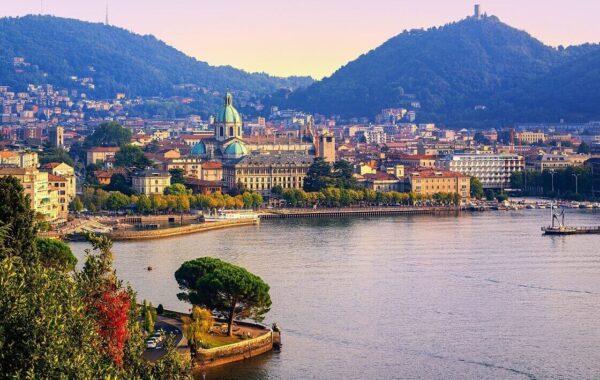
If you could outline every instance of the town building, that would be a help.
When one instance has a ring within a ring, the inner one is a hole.
[[[530,144],[535,144],[539,142],[544,142],[546,141],[546,137],[544,133],[542,132],[531,132],[526,131],[522,132],[518,132],[515,136],[522,145],[523,143]]]
[[[75,171],[73,167],[65,163],[56,162],[52,162],[43,166],[43,170],[48,172],[54,176],[59,176],[64,180],[60,182],[59,204],[64,204],[69,205],[71,201],[75,198],[76,194],[76,187],[77,187]],[[63,197],[61,202],[61,196]]]
[[[51,146],[60,148],[64,147],[64,128],[61,126],[57,126],[53,127],[48,128],[48,139],[50,143]]]
[[[22,168],[37,168],[39,165],[39,158],[37,152],[25,151],[0,151],[0,165],[10,165]]]
[[[481,181],[484,188],[497,189],[503,189],[509,187],[512,173],[524,170],[524,161],[523,157],[515,154],[454,154],[443,157],[437,161],[437,166],[444,169],[460,173],[470,177],[476,177]]]
[[[87,165],[96,164],[101,164],[110,159],[114,159],[115,155],[121,149],[118,147],[92,147],[87,152]]]
[[[241,185],[247,189],[260,192],[264,196],[270,196],[272,187],[280,186],[284,189],[302,189],[307,172],[313,161],[312,156],[300,155],[290,155],[248,155],[236,161],[231,161],[223,164],[223,177],[224,183],[227,189],[231,189]]]
[[[152,169],[146,169],[146,170],[135,173],[131,176],[133,189],[136,193],[148,195],[157,194],[163,194],[166,187],[171,186],[171,177],[170,173],[165,171]]]
[[[441,169],[424,169],[412,171],[407,174],[407,182],[410,192],[427,196],[430,196],[436,193],[457,193],[462,199],[466,199],[470,197],[470,177],[460,173]]]
[[[369,174],[365,174],[362,181],[364,186],[369,189],[376,191],[382,192],[397,191],[401,191],[401,182],[398,177],[392,174],[385,172],[378,172],[380,173]]]
[[[31,167],[24,168],[13,166],[0,167],[0,177],[13,176],[19,180],[24,190],[25,195],[29,196],[31,207],[35,212],[40,214],[48,221],[53,221],[57,219],[59,209],[57,193],[53,190],[49,183],[48,173],[39,171],[37,168]]]

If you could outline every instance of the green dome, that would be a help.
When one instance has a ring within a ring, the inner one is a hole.
[[[199,144],[194,145],[191,151],[191,155],[195,156],[199,156],[207,154],[206,153],[206,147],[204,143],[202,142],[197,143]]]
[[[228,156],[233,156],[240,157],[248,154],[248,150],[246,146],[242,143],[240,141],[236,141],[225,148],[224,154]]]
[[[241,117],[237,110],[233,107],[232,102],[232,95],[229,93],[226,94],[224,107],[216,113],[215,122],[218,123],[225,123],[229,124],[232,123],[237,125],[242,123]]]

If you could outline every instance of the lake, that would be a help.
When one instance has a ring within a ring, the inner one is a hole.
[[[600,235],[550,237],[541,235],[540,227],[549,223],[549,209],[501,212],[465,213],[459,216],[405,216],[333,219],[292,219],[264,221],[258,226],[235,228],[160,240],[114,243],[116,273],[136,289],[140,301],[145,298],[166,308],[187,311],[190,306],[177,300],[178,288],[173,274],[184,261],[204,256],[212,256],[243,266],[270,284],[273,306],[264,323],[277,322],[282,330],[282,350],[236,364],[208,371],[208,379],[600,379]],[[567,210],[566,222],[570,225],[600,225],[600,211]],[[72,243],[81,265],[85,243]]]

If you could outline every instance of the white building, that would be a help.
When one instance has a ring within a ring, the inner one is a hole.
[[[512,173],[524,170],[524,161],[523,157],[515,154],[456,154],[449,155],[438,160],[437,166],[472,177],[478,178],[482,183],[484,188],[503,189],[510,186],[510,180]]]

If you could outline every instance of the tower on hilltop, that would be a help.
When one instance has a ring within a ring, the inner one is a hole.
[[[478,20],[482,18],[481,9],[481,5],[479,4],[475,4],[474,7],[474,15],[473,17]]]

